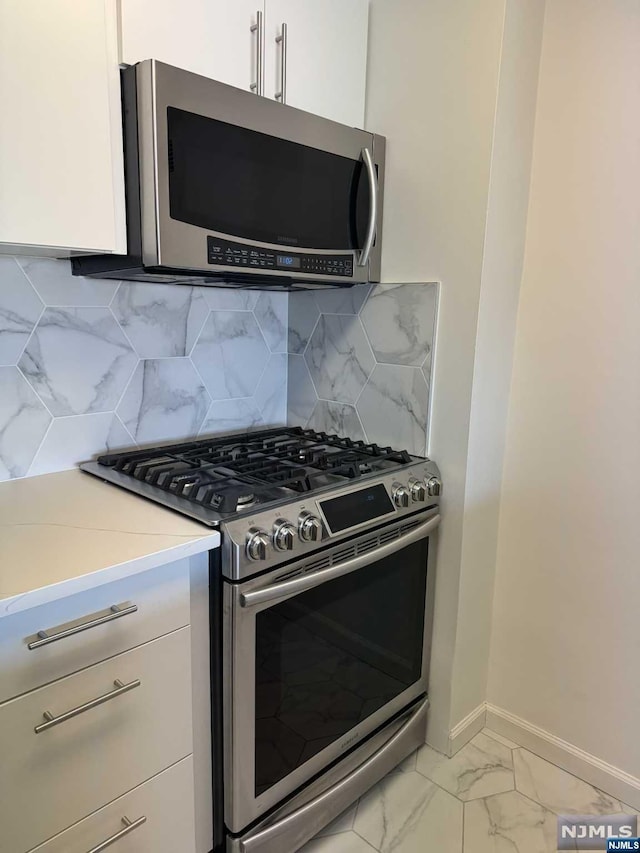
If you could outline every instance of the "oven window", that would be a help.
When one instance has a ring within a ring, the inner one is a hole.
[[[173,108],[168,108],[169,183],[170,215],[174,219],[231,236],[275,244],[317,249],[353,250],[361,248],[366,231],[369,208],[369,188],[362,162]]]
[[[256,617],[256,713],[255,794],[259,795],[324,748],[340,738],[419,679],[422,666],[428,539],[424,539],[364,568],[328,582],[259,613]]]

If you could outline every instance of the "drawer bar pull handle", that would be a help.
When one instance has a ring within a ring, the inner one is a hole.
[[[45,722],[40,724],[34,728],[35,733],[38,734],[98,706],[138,687],[142,684],[138,678],[126,684],[117,678],[114,682],[115,689],[111,691],[59,715],[55,716],[46,710],[43,715]]]
[[[129,820],[125,815],[121,820],[125,827],[93,848],[86,853],[100,853],[108,847],[139,827],[145,823],[147,819],[145,815],[133,821]]]
[[[137,604],[126,605],[121,604],[117,605],[113,605],[109,608],[109,612],[104,615],[96,617],[71,628],[61,630],[54,633],[50,633],[46,630],[39,631],[37,635],[40,639],[28,643],[28,649],[33,650],[100,625],[105,624],[121,617],[137,612],[138,608]]]

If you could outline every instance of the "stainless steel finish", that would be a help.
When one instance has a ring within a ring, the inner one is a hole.
[[[410,503],[410,493],[406,486],[398,484],[394,486],[392,494],[393,500],[396,506],[400,508],[407,508]]]
[[[87,853],[99,853],[118,841],[144,824],[147,820],[146,816],[142,816],[134,821],[129,820],[126,816],[123,816],[120,823],[124,824],[124,828],[120,830],[110,837],[96,846],[91,848]]]
[[[279,853],[283,851],[296,850],[360,797],[414,750],[424,743],[429,700],[425,699],[402,714],[380,733],[385,739],[373,738],[311,786],[240,838],[228,840],[227,853]],[[358,764],[352,767],[355,758]]]
[[[265,560],[267,555],[267,550],[270,544],[270,538],[264,530],[251,528],[248,533],[246,547],[246,552],[249,559],[253,561]]]
[[[223,702],[224,734],[225,820],[231,833],[240,833],[251,823],[276,806],[319,774],[329,765],[340,760],[345,752],[364,742],[395,715],[400,713],[426,693],[429,673],[429,652],[433,614],[433,591],[438,532],[435,526],[428,533],[422,526],[422,536],[429,539],[422,671],[419,679],[347,733],[342,740],[333,742],[260,795],[255,795],[255,758],[254,754],[255,694],[256,617],[263,610],[296,594],[289,589],[279,598],[243,606],[241,597],[285,582],[284,575],[312,573],[321,562],[339,564],[345,551],[362,548],[368,552],[366,562],[360,570],[366,572],[366,565],[376,563],[382,553],[378,543],[434,519],[439,512],[436,506],[408,517],[401,517],[378,528],[337,540],[317,554],[308,553],[304,559],[277,568],[237,584],[225,583],[223,605]],[[325,570],[317,569],[318,576]]]
[[[306,572],[299,577],[278,583],[270,584],[262,588],[240,595],[240,603],[243,608],[252,607],[276,600],[284,600],[290,596],[298,594],[328,581],[364,567],[372,561],[372,555],[377,559],[383,559],[401,550],[405,547],[431,534],[440,524],[440,515],[436,515],[395,540],[365,553],[326,569]]]
[[[39,631],[37,635],[40,639],[27,643],[27,649],[33,650],[98,626],[102,625],[133,613],[137,612],[138,608],[136,604],[127,604],[126,602],[118,605],[112,605],[104,615],[96,615],[84,622],[69,628],[63,628],[61,627]]]
[[[322,536],[322,524],[320,519],[308,512],[302,512],[299,517],[298,522],[298,526],[299,538],[304,542],[316,542],[320,540]]]
[[[378,179],[370,150],[363,147],[362,154],[368,176],[370,195],[370,204],[369,219],[365,241],[363,248],[358,259],[358,265],[362,267],[367,266],[370,254],[375,241],[378,218]]]
[[[273,542],[274,546],[277,550],[282,552],[291,551],[294,546],[296,535],[296,529],[291,523],[283,519],[279,519],[274,526],[273,537]]]
[[[250,32],[256,34],[256,81],[250,84],[250,90],[261,96],[264,96],[264,35],[263,12],[259,10],[256,13],[256,24],[251,25]]]
[[[137,106],[142,228],[142,262],[147,267],[165,266],[177,270],[194,270],[194,261],[205,276],[209,272],[238,274],[238,267],[216,265],[214,269],[202,260],[207,235],[283,253],[300,251],[300,246],[263,243],[191,225],[171,218],[169,210],[169,192],[167,110],[170,106],[357,160],[365,149],[369,150],[378,173],[376,240],[370,252],[368,266],[357,265],[362,253],[331,249],[304,249],[315,255],[352,254],[355,274],[348,281],[355,283],[379,280],[382,224],[382,202],[385,161],[385,138],[362,130],[354,129],[288,106],[285,112],[267,98],[256,98],[249,92],[152,60],[146,60],[136,65]],[[336,280],[330,276],[304,273],[304,282],[331,282]],[[260,276],[282,278],[283,271],[260,269]]]
[[[276,37],[275,42],[281,46],[281,59],[280,82],[280,91],[275,94],[275,99],[281,101],[282,104],[286,104],[287,66],[287,41],[288,37],[287,33],[288,29],[286,22],[281,24],[281,34]]]
[[[431,497],[438,497],[441,495],[442,483],[438,476],[433,476],[428,478],[426,482],[427,495]]]
[[[412,501],[417,502],[425,502],[427,495],[426,486],[424,482],[413,479],[409,481],[409,489]]]
[[[61,714],[56,716],[47,710],[43,714],[45,722],[34,727],[35,734],[38,734],[77,716],[138,687],[141,685],[141,681],[137,679],[125,684],[117,678],[114,682],[115,689],[109,692]]]

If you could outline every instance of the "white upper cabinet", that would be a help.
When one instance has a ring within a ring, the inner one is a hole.
[[[283,70],[286,84],[286,103],[349,125],[362,127],[364,122],[368,20],[368,0],[120,0],[121,62],[129,64],[152,58],[222,81],[246,90],[258,81],[258,51],[262,46],[264,61],[262,79],[265,96],[274,99],[280,90]],[[283,22],[287,25],[286,46],[281,39]],[[282,65],[286,47],[286,64]]]
[[[286,103],[348,125],[358,127],[364,127],[368,22],[368,0],[266,0],[266,77],[265,96],[274,98],[280,91],[283,78],[285,83]],[[286,43],[282,39],[282,24],[286,24]]]
[[[74,252],[121,252],[126,250],[119,80],[117,58],[116,0],[0,0],[0,250],[64,256]]]
[[[131,64],[151,58],[248,90],[257,75],[258,28],[251,30],[257,23],[257,13],[263,11],[263,0],[120,0],[121,63]]]

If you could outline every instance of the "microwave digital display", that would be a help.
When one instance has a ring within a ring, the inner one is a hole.
[[[283,268],[300,268],[301,264],[300,258],[288,255],[276,255],[276,266]]]

